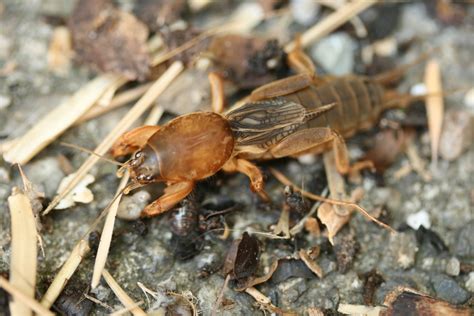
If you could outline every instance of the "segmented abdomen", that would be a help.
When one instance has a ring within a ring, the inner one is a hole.
[[[309,110],[332,103],[337,103],[334,108],[320,116],[308,121],[305,126],[300,128],[329,127],[336,130],[344,137],[349,137],[359,130],[368,128],[372,126],[383,110],[383,88],[377,83],[364,77],[346,76],[346,77],[334,79],[325,84],[314,85],[284,97],[286,99],[300,104]]]

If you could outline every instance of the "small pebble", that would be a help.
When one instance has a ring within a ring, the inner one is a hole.
[[[466,289],[472,293],[474,293],[474,272],[470,272],[466,281],[465,285]]]
[[[316,157],[314,154],[304,154],[306,155],[299,156],[298,159],[299,162],[304,165],[312,165],[315,163],[316,163],[317,158]]]
[[[356,45],[353,39],[345,33],[335,33],[322,39],[315,45],[311,49],[311,55],[328,73],[336,75],[345,75],[353,72],[354,64],[354,52],[356,48]]]
[[[150,199],[150,195],[146,190],[141,190],[130,196],[124,196],[120,204],[117,212],[117,216],[121,219],[128,220],[135,220],[139,218],[142,211],[148,203]]]
[[[1,34],[0,35],[0,60],[5,60],[9,58],[13,42],[12,44],[12,42],[9,38]]]
[[[40,190],[45,192],[46,196],[50,197],[54,195],[61,181],[65,176],[60,167],[58,160],[54,157],[44,157],[46,158],[37,159],[25,166],[25,173],[31,182],[40,187]]]
[[[474,109],[474,88],[471,88],[466,94],[464,98],[464,103],[466,106],[471,108]]]
[[[437,297],[444,300],[448,301],[449,303],[458,305],[463,303],[469,299],[470,295],[468,292],[458,285],[456,281],[449,277],[445,275],[435,275],[432,279],[432,284],[435,290]]]
[[[431,224],[429,214],[424,210],[422,210],[414,214],[410,214],[407,218],[406,222],[409,226],[415,230],[416,230],[421,226],[423,226],[427,229],[431,227]]]
[[[11,97],[8,97],[10,96],[0,94],[0,110],[6,109],[11,103]]]
[[[295,21],[300,24],[305,25],[309,25],[313,23],[316,17],[319,12],[319,5],[317,1],[311,0],[291,0],[290,5],[291,12]]]
[[[385,57],[393,56],[396,54],[397,50],[397,42],[394,37],[389,37],[382,39],[373,43],[373,48],[375,53],[380,56]]]
[[[449,161],[453,161],[460,156],[462,152],[469,148],[474,140],[474,115],[468,111],[458,110],[450,110],[445,113],[443,124],[443,129],[440,137],[439,152],[442,158]]]
[[[423,83],[419,83],[414,85],[413,85],[410,90],[410,94],[414,96],[416,96],[423,95],[427,93],[427,89],[425,84]]]
[[[283,305],[288,306],[292,303],[296,301],[301,295],[303,293],[307,290],[306,279],[297,277],[299,278],[292,278],[283,282],[278,285],[278,288],[281,294],[281,298]]]
[[[414,234],[402,232],[394,235],[390,236],[389,248],[388,250],[390,255],[386,259],[391,261],[387,263],[405,269],[407,269],[413,266],[415,262],[415,257],[418,250],[416,238]]]
[[[460,261],[455,257],[451,257],[447,263],[446,268],[446,273],[449,275],[454,276],[458,276],[460,272]]]

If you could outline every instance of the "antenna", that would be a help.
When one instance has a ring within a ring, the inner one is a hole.
[[[82,147],[78,145],[68,143],[64,142],[60,142],[61,145],[67,147],[75,149],[80,151],[85,152],[98,157],[104,160],[121,167],[123,167],[127,164],[120,163],[114,160],[103,156],[93,151],[86,148]]]

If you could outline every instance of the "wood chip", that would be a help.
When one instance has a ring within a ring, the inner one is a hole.
[[[71,38],[71,35],[67,27],[63,26],[59,26],[54,29],[51,41],[48,50],[48,69],[54,73],[58,75],[66,75],[70,70],[71,65],[71,61],[73,54]]]
[[[34,301],[35,293],[37,258],[37,244],[36,225],[34,216],[29,199],[25,193],[14,186],[12,194],[8,199],[8,202],[11,215],[11,247],[10,270],[10,280],[11,286],[19,291],[24,297]],[[31,306],[25,303],[24,299],[13,299],[10,303],[10,310],[12,315],[32,315]]]
[[[302,34],[301,39],[301,45],[305,47],[314,42],[333,31],[345,23],[358,14],[377,2],[377,0],[355,0],[340,8],[312,27]],[[295,48],[296,42],[293,41],[285,46],[285,50],[288,54]]]
[[[7,149],[4,154],[4,158],[7,162],[14,163],[25,164],[60,135],[68,128],[91,107],[103,94],[108,87],[121,78],[115,75],[105,74],[94,79],[80,89],[72,96],[57,107],[44,117],[23,136],[16,140],[12,147]]]
[[[67,283],[71,278],[74,273],[84,257],[90,250],[89,246],[87,241],[82,239],[74,248],[68,258],[62,266],[58,273],[56,275],[48,289],[44,295],[41,300],[41,305],[49,309],[59,296],[62,291],[65,287]]]
[[[116,139],[131,127],[134,122],[151,106],[156,99],[179,74],[183,69],[183,65],[179,62],[175,62],[170,67],[150,88],[137,102],[122,119],[116,126],[95,149],[94,151],[100,155],[104,155],[111,147]],[[43,214],[44,215],[50,212],[65,196],[71,192],[74,187],[78,184],[89,171],[100,159],[96,156],[90,156],[77,171],[76,176],[65,190],[61,194],[57,195],[46,209]]]
[[[124,306],[128,308],[133,315],[138,316],[146,316],[146,314],[141,308],[137,306],[137,303],[133,301],[133,300],[120,286],[107,270],[103,269],[102,275],[107,283],[120,301]]]
[[[4,278],[0,276],[0,287],[10,294],[13,298],[19,302],[21,302],[28,307],[26,313],[18,313],[15,309],[15,311],[11,309],[11,302],[10,305],[10,311],[12,315],[32,315],[30,309],[39,315],[46,316],[54,316],[55,314],[48,310],[35,300],[31,296],[24,293],[21,290],[14,286]]]
[[[370,306],[361,305],[347,304],[339,304],[338,310],[337,311],[342,314],[347,315],[359,315],[372,316],[376,316],[380,315],[382,311],[386,309],[385,307],[377,306],[376,307]]]
[[[435,60],[431,60],[427,62],[425,70],[425,77],[424,81],[427,89],[427,94],[430,95],[426,97],[426,106],[428,121],[428,125],[431,143],[431,158],[432,164],[436,167],[438,159],[438,154],[441,131],[444,113],[444,105],[442,93],[442,88],[441,73],[439,63]]]

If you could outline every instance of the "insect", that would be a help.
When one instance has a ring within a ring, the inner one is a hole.
[[[337,169],[342,174],[373,166],[370,161],[363,161],[350,165],[344,140],[359,131],[373,126],[382,112],[388,108],[406,106],[414,97],[385,89],[384,85],[403,72],[406,67],[375,77],[367,77],[351,75],[340,77],[322,77],[315,75],[314,68],[308,57],[298,49],[289,54],[290,66],[300,72],[296,75],[269,83],[257,89],[225,113],[207,112],[192,113],[175,118],[163,126],[142,126],[122,135],[112,148],[112,155],[119,156],[135,153],[124,166],[129,169],[133,188],[162,181],[167,184],[164,194],[142,211],[142,216],[153,216],[169,210],[192,191],[197,181],[210,177],[220,170],[243,173],[249,177],[251,189],[265,199],[269,199],[264,189],[263,174],[252,161],[297,156],[309,153],[318,154],[330,149],[334,150]],[[213,89],[213,108],[222,108],[224,98],[222,90]]]

